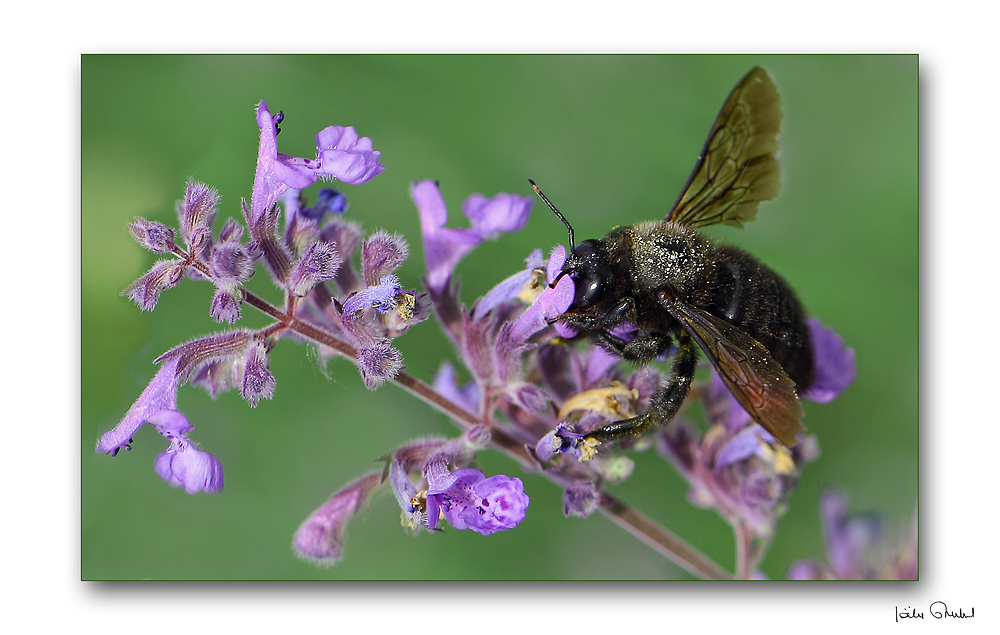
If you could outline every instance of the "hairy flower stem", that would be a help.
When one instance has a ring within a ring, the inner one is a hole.
[[[599,509],[611,520],[679,566],[699,578],[717,580],[728,579],[732,577],[721,567],[689,544],[610,494],[603,493]],[[286,328],[336,351],[357,364],[357,348],[336,336],[287,314],[256,295],[244,290],[245,302],[277,320]],[[463,430],[485,423],[480,418],[441,395],[429,384],[405,372],[400,372],[391,381],[450,418]],[[502,452],[517,461],[528,471],[538,473],[537,464],[523,444],[496,426],[491,426],[491,442]],[[546,473],[548,480],[557,480]]]
[[[756,537],[753,531],[741,519],[735,519],[730,521],[733,527],[736,541],[736,579],[751,579],[753,574],[766,550],[769,542],[765,539]]]
[[[736,569],[735,578],[743,580],[750,579],[753,567],[752,563],[753,543],[753,536],[743,523],[738,520],[734,523],[735,540],[736,546]]]

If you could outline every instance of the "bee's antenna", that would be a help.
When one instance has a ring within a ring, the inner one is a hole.
[[[575,250],[574,230],[568,221],[546,197],[532,179],[528,178],[529,182],[537,194],[550,209],[564,224],[568,230],[571,253]]]

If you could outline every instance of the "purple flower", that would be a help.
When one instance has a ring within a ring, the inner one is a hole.
[[[443,292],[459,261],[483,240],[500,232],[511,232],[520,230],[527,221],[533,199],[511,194],[501,193],[490,199],[478,194],[468,197],[461,207],[472,223],[472,228],[444,228],[448,218],[447,208],[436,183],[429,181],[414,182],[410,193],[419,211],[427,271],[426,283],[428,289],[438,296]]]
[[[240,307],[241,299],[222,289],[217,289],[214,295],[210,311],[210,315],[218,322],[223,322],[234,323],[240,319],[241,315],[241,311]]]
[[[372,141],[366,137],[359,138],[353,127],[330,126],[317,134],[317,159],[313,160],[284,155],[277,151],[277,126],[283,119],[283,112],[272,116],[265,102],[261,100],[257,109],[257,121],[261,132],[257,168],[255,176],[249,224],[254,225],[275,203],[287,189],[303,189],[314,183],[320,176],[333,177],[350,184],[362,184],[385,170],[379,162],[380,153],[372,150]]]
[[[448,473],[445,469],[435,474],[428,474],[427,510],[428,525],[432,529],[436,528],[441,515],[457,530],[471,529],[478,534],[487,535],[514,527],[524,519],[529,502],[520,479],[499,475],[488,478],[478,470],[467,468]]]
[[[535,446],[535,453],[539,460],[544,463],[561,454],[568,454],[580,461],[589,461],[594,455],[594,444],[589,444],[584,438],[584,434],[576,432],[572,424],[560,423],[556,428],[542,437]]]
[[[290,277],[290,288],[295,295],[303,297],[320,282],[334,278],[343,262],[333,242],[315,242],[308,247],[293,270]]]
[[[320,174],[338,179],[342,182],[353,185],[365,183],[386,170],[379,162],[380,152],[372,150],[372,141],[367,137],[359,137],[353,127],[329,126],[317,134],[316,140],[318,151],[318,160],[321,164],[319,170]]]
[[[845,347],[841,336],[815,318],[810,318],[807,322],[811,336],[815,360],[815,376],[812,386],[803,393],[802,397],[818,403],[827,403],[833,400],[853,382],[856,376],[855,349]]]
[[[174,240],[174,230],[164,224],[154,221],[150,221],[141,217],[129,224],[129,229],[136,241],[146,249],[158,253],[165,253],[170,251],[175,247]]]
[[[429,181],[414,183],[411,189],[411,196],[418,209],[421,221],[421,227],[427,272],[427,282],[428,289],[438,294],[442,292],[460,260],[482,241],[481,235],[473,229],[444,228],[448,215],[446,206],[436,183]]]
[[[195,494],[202,491],[212,494],[222,491],[224,484],[221,462],[214,456],[198,449],[196,445],[186,437],[186,433],[193,428],[181,412],[168,410],[162,410],[149,417],[148,423],[152,425],[171,442],[169,448],[155,459],[154,468],[158,475],[173,488],[184,487],[187,494]]]
[[[458,387],[456,372],[451,362],[444,361],[438,371],[433,382],[435,390],[451,401],[461,406],[470,412],[475,413],[479,411],[480,399],[480,393],[478,385],[475,381],[470,381],[463,387]]]
[[[390,344],[390,340],[382,339],[368,346],[364,346],[358,350],[358,362],[359,370],[367,388],[373,390],[389,379],[394,378],[403,367],[402,360],[402,354]]]
[[[601,493],[593,481],[584,481],[571,484],[563,492],[563,512],[565,516],[586,518],[598,508],[601,500]]]
[[[251,407],[255,407],[260,398],[272,399],[276,382],[274,377],[269,371],[268,347],[263,341],[256,341],[247,351],[244,356],[244,371],[241,389],[241,396],[248,401]]]
[[[381,472],[373,472],[351,483],[331,496],[329,500],[313,512],[302,524],[295,533],[293,540],[293,548],[298,557],[317,565],[328,567],[333,565],[343,555],[342,542],[347,523],[353,515],[357,513],[379,487],[382,481]]]
[[[131,439],[140,426],[156,413],[162,410],[176,411],[178,382],[176,373],[180,357],[174,356],[164,360],[161,368],[128,411],[119,424],[102,436],[97,444],[96,452],[111,452],[115,454],[123,447],[127,447]]]
[[[391,339],[403,334],[413,325],[427,319],[429,306],[427,295],[404,291],[396,275],[387,275],[382,277],[378,284],[351,293],[342,306],[334,298],[334,304],[339,315],[340,325],[356,344],[363,347],[369,346],[382,339]],[[352,282],[358,280],[352,270],[350,277]],[[338,278],[338,285],[348,280]],[[350,268],[346,262],[344,269]]]
[[[394,272],[408,257],[408,245],[401,235],[391,235],[385,231],[379,230],[367,238],[361,246],[361,260],[363,276],[366,284],[370,286],[375,285]]]
[[[178,285],[184,278],[185,268],[183,264],[176,260],[162,260],[155,263],[150,270],[144,274],[121,293],[137,304],[142,310],[151,311],[155,308],[162,291]]]
[[[190,179],[187,184],[184,199],[177,202],[177,211],[180,224],[181,235],[189,250],[197,254],[211,242],[211,228],[217,213],[217,207],[220,197],[217,191],[202,183]]]
[[[397,304],[396,297],[403,290],[396,275],[390,275],[382,278],[377,285],[370,286],[347,299],[344,303],[343,308],[344,315],[349,315],[370,308],[375,308],[381,313],[385,313],[396,308]]]
[[[301,214],[309,218],[316,220],[321,220],[326,214],[330,213],[343,216],[349,206],[345,194],[330,188],[322,188],[317,196],[315,205],[309,208],[302,209]]]
[[[277,148],[278,125],[284,118],[283,111],[272,116],[265,101],[260,101],[257,107],[256,119],[260,130],[260,137],[257,166],[254,183],[251,207],[252,211],[251,217],[254,222],[269,209],[288,188],[303,190],[316,181],[316,170],[319,166],[316,161],[291,157],[278,153]]]
[[[523,296],[529,284],[538,279],[536,284],[540,283],[541,276],[539,271],[545,264],[541,250],[535,249],[526,260],[526,269],[513,274],[495,286],[474,305],[473,319],[480,320],[496,307],[508,300]]]
[[[530,336],[548,326],[549,321],[564,313],[572,303],[575,295],[575,284],[571,277],[567,275],[561,277],[555,287],[546,287],[531,306],[514,322],[510,332],[510,338],[516,342],[526,341]],[[566,257],[565,246],[559,245],[552,250],[547,267],[547,278],[550,285],[555,280]]]
[[[223,490],[224,480],[221,462],[212,454],[199,450],[187,439],[173,439],[168,450],[160,454],[154,462],[154,470],[173,488],[183,487],[188,494],[195,494],[202,491],[212,495]]]
[[[209,258],[209,266],[212,277],[217,286],[228,289],[247,280],[252,276],[254,268],[254,256],[248,248],[240,243],[243,232],[243,227],[231,218],[226,221],[220,233],[220,242],[212,246]]]
[[[461,207],[464,215],[469,218],[474,229],[484,238],[494,238],[501,232],[508,233],[517,232],[525,226],[529,218],[534,199],[512,194],[500,193],[490,199],[481,194],[476,193],[471,195],[463,202]]]
[[[202,491],[212,494],[222,490],[223,480],[221,464],[215,456],[197,449],[196,445],[187,438],[187,433],[193,429],[185,416],[176,409],[176,395],[178,384],[176,373],[179,357],[175,356],[166,360],[160,370],[122,420],[116,427],[102,436],[97,445],[96,452],[110,452],[116,455],[123,446],[128,450],[133,435],[143,423],[148,423],[171,442],[168,450],[158,456],[154,463],[154,469],[172,487],[184,486],[188,493],[193,494]]]

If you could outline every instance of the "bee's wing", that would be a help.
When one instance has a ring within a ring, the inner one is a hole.
[[[774,83],[763,68],[755,67],[737,85],[727,99],[712,128],[692,173],[666,220],[694,227],[698,227],[721,223],[739,226],[754,219],[759,202],[774,199],[780,188],[780,166],[776,156],[779,150],[778,136],[781,122],[780,100]]]
[[[678,301],[664,300],[663,305],[693,338],[707,355],[720,376],[738,401],[751,416],[783,444],[789,447],[795,445],[795,434],[805,429],[801,422],[805,413],[795,390],[795,385],[778,362],[773,359],[765,347],[734,325],[705,311]]]

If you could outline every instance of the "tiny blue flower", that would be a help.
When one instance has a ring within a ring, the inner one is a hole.
[[[397,303],[396,296],[403,291],[396,275],[389,275],[381,278],[378,285],[368,287],[347,299],[343,304],[343,314],[352,314],[368,308],[375,308],[381,313],[385,313],[396,308]]]

